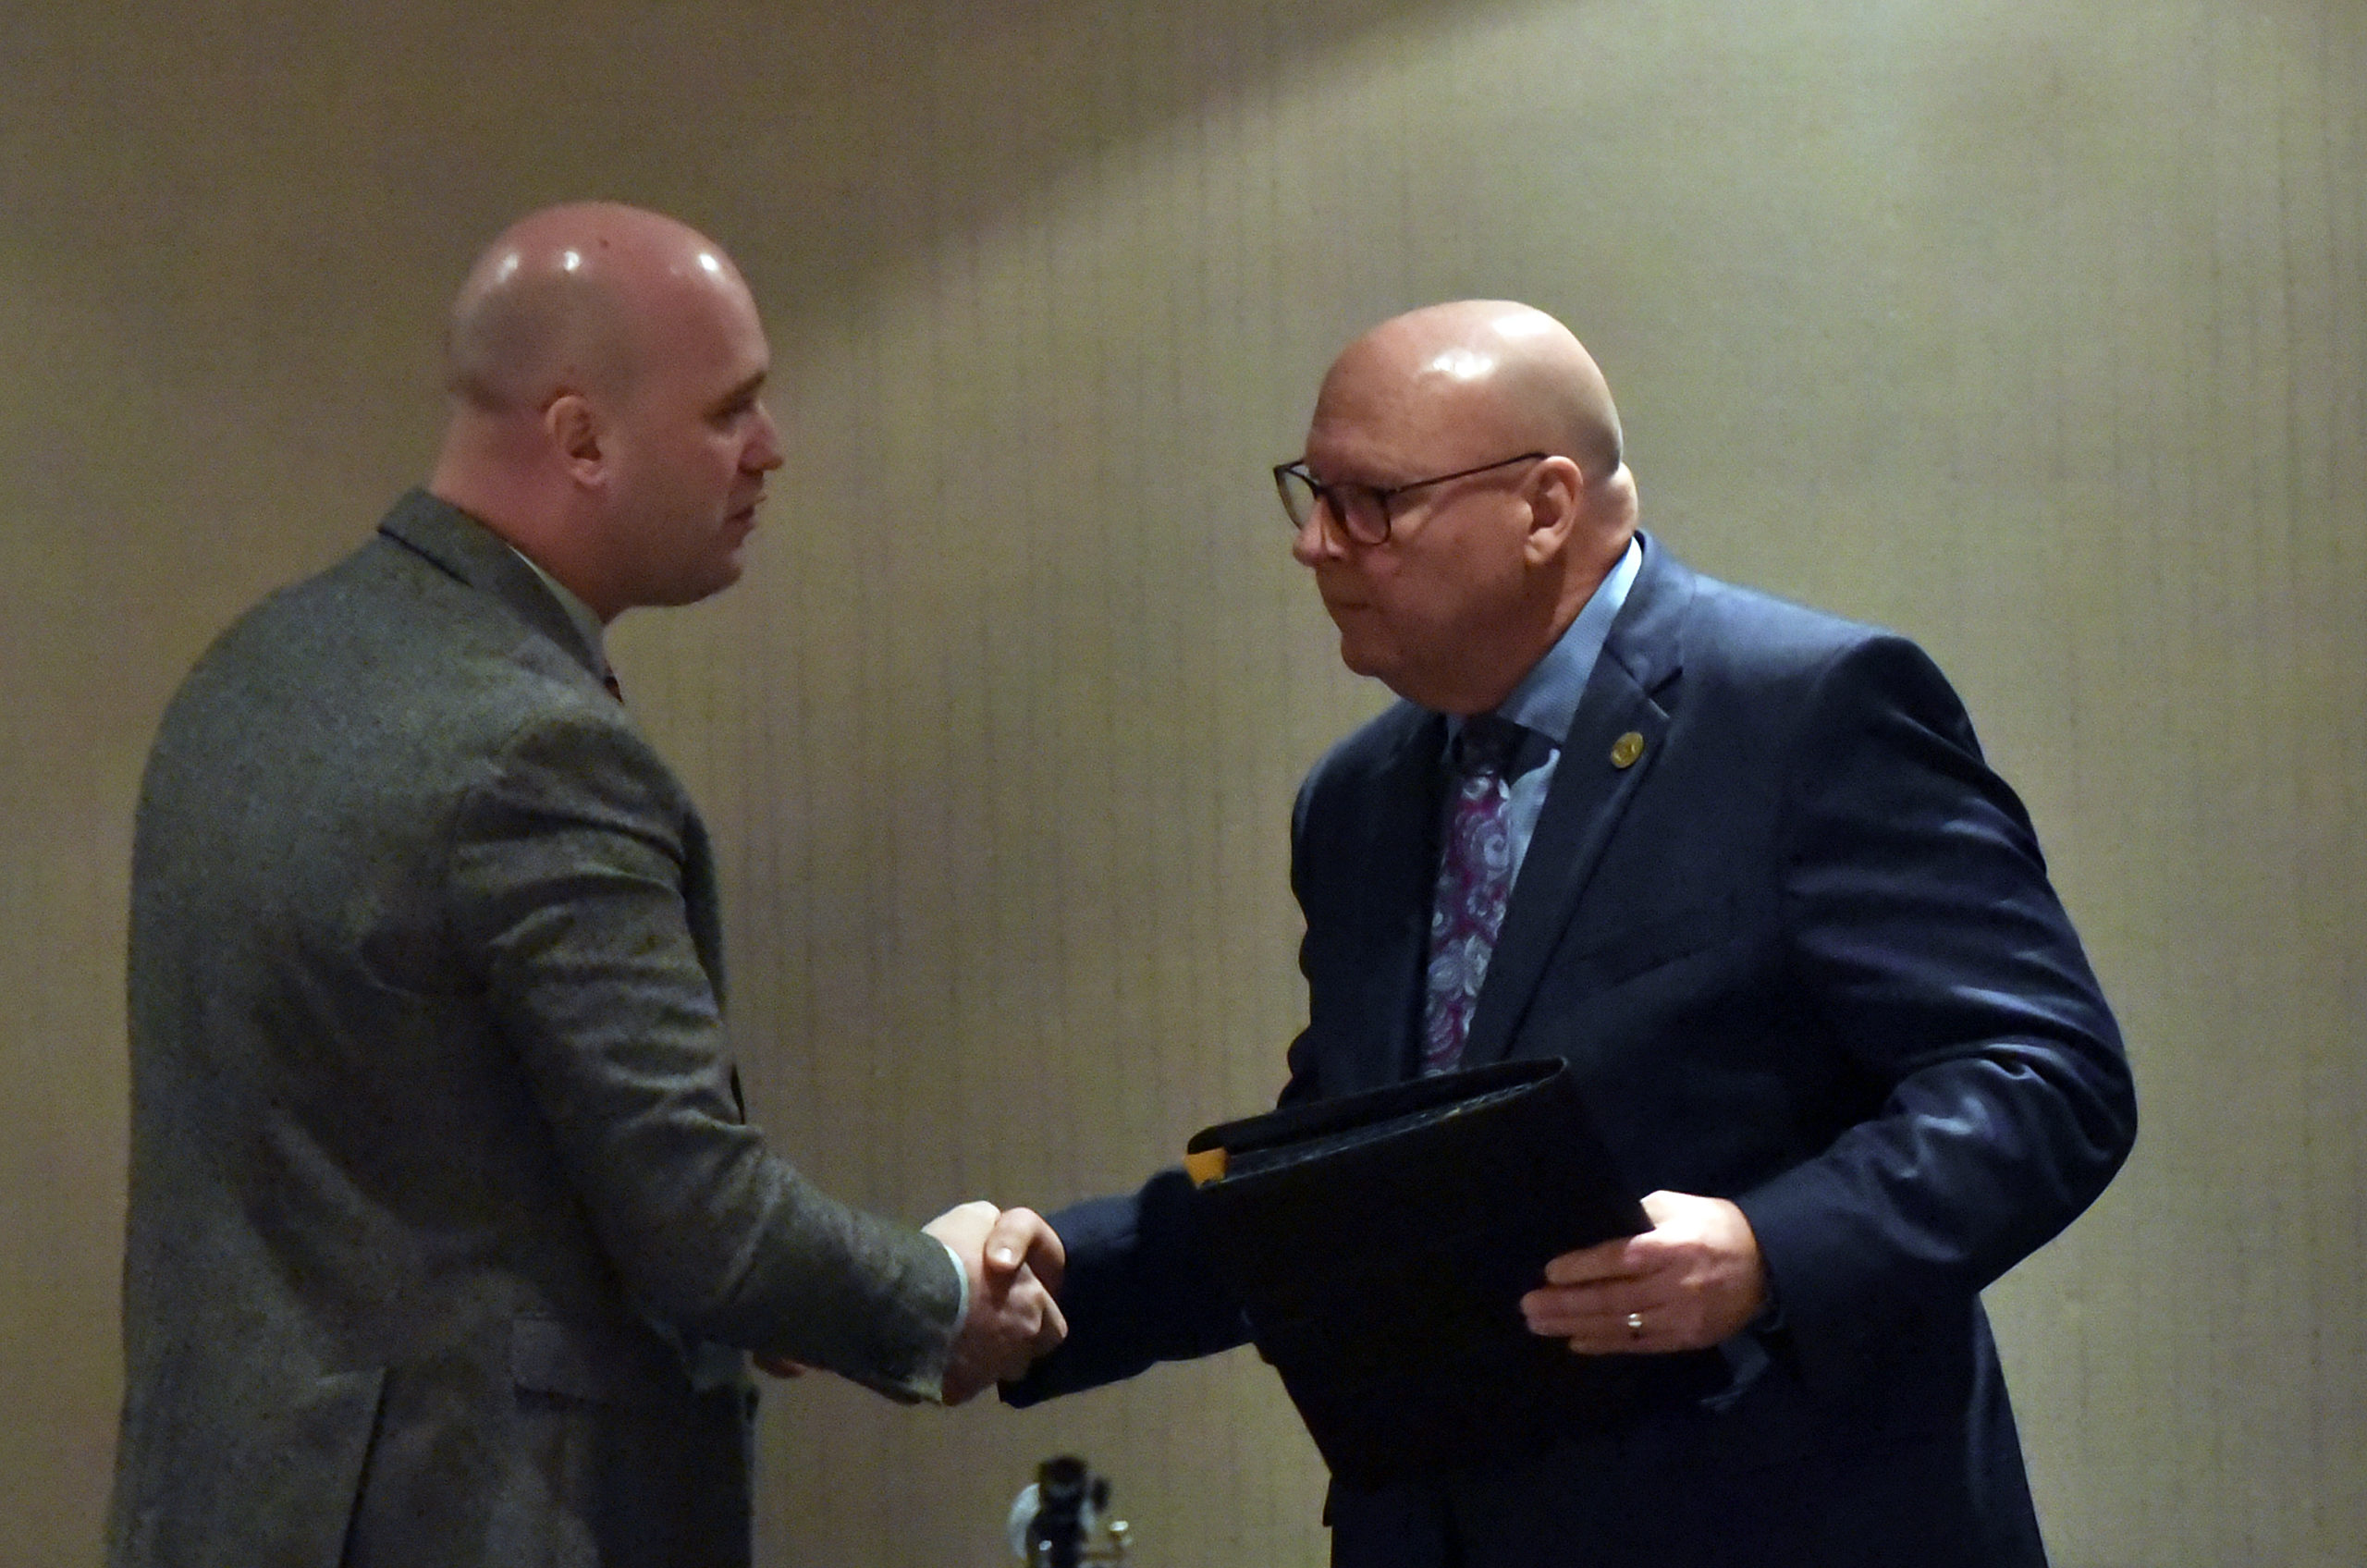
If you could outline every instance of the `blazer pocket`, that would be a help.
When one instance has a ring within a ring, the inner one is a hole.
[[[1606,988],[1723,943],[1732,937],[1735,925],[1735,899],[1731,893],[1714,901],[1695,905],[1640,923],[1578,954],[1576,964],[1592,976],[1598,987]]]
[[[569,1322],[549,1317],[528,1315],[512,1319],[509,1371],[517,1390],[655,1415],[683,1415],[692,1391],[679,1355],[655,1334],[607,1326]]]

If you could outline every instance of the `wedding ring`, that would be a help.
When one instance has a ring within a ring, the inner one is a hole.
[[[1640,1312],[1632,1312],[1626,1316],[1625,1324],[1631,1338],[1639,1340],[1643,1337],[1645,1329],[1645,1319]]]

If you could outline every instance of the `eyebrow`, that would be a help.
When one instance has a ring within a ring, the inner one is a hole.
[[[713,411],[721,412],[753,401],[768,378],[768,370],[760,370],[731,388],[714,403]]]

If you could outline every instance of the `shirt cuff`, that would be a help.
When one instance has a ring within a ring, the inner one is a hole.
[[[958,1251],[941,1238],[937,1238],[953,1264],[960,1287],[960,1295],[954,1329],[956,1338],[966,1321],[971,1303],[972,1287],[966,1266]],[[949,1355],[951,1343],[949,1340]]]
[[[929,1368],[939,1387],[939,1391],[935,1397],[936,1403],[943,1403],[942,1383],[951,1367],[953,1354],[968,1316],[972,1294],[970,1276],[959,1252],[940,1237],[931,1237],[943,1246],[953,1267],[959,1285],[960,1294],[952,1330],[934,1359],[934,1365]]]

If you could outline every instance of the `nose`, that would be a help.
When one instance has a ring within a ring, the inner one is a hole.
[[[1292,555],[1300,564],[1311,569],[1323,559],[1343,554],[1336,531],[1326,525],[1327,500],[1318,497],[1309,508],[1306,520],[1299,527],[1293,539]]]
[[[752,472],[767,472],[781,467],[784,459],[777,426],[767,406],[761,399],[756,406],[755,433],[742,458],[742,467]]]

